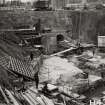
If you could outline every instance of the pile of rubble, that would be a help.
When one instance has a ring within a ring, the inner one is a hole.
[[[82,93],[83,91],[87,90],[92,86],[94,85],[96,81],[101,80],[102,78],[98,76],[90,74],[88,75],[84,70],[79,67],[82,60],[85,61],[85,66],[90,66],[88,62],[95,62],[95,61],[92,54],[86,54],[78,56],[73,56],[69,58],[63,58],[58,56],[60,53],[53,54],[50,56],[44,59],[42,54],[37,52],[33,54],[29,55],[29,51],[23,48],[19,47],[18,43],[22,40],[21,39],[14,35],[13,37],[6,34],[0,36],[0,92],[1,96],[0,99],[0,103],[8,105],[8,104],[17,105],[56,105],[60,104],[61,105],[84,105],[83,101],[87,99],[86,98]],[[39,84],[38,90],[35,86],[35,76],[38,72],[39,74]],[[71,51],[73,49],[77,49],[72,47],[72,48],[66,50],[61,52]],[[100,62],[98,57],[98,61],[102,64],[105,62],[101,58]],[[18,38],[17,42],[16,43],[16,38]],[[13,38],[11,40],[10,36],[11,37]],[[38,51],[36,50],[34,49],[34,51]],[[86,55],[88,55],[87,59]]]
[[[36,55],[34,56],[33,54],[33,59],[30,59],[29,51],[27,54],[27,52],[23,47],[23,49],[18,46],[18,44],[21,40],[20,38],[19,40],[15,39],[18,38],[18,37],[14,35],[13,37],[9,35],[9,36],[6,34],[0,36],[0,104],[9,105],[9,104],[12,105],[58,105],[59,103],[62,105],[66,105],[67,101],[69,104],[69,101],[64,99],[64,95],[59,91],[58,87],[54,88],[53,89],[54,85],[49,84],[48,87],[50,86],[46,93],[46,91],[43,92],[43,90],[46,90],[45,86],[42,82],[39,86],[39,91],[36,89],[35,84],[35,74],[39,71],[42,64],[42,57],[39,53],[37,57]],[[78,103],[76,99],[73,103]],[[48,94],[49,90],[50,90],[50,94]],[[60,59],[58,58],[58,60],[62,60]],[[51,94],[52,91],[53,94]],[[18,41],[17,43],[16,40]],[[59,63],[58,65],[60,66]],[[67,72],[69,71],[68,69]],[[47,92],[47,97],[46,95]],[[4,34],[3,32],[2,34]],[[41,85],[42,83],[42,87]],[[70,102],[72,102],[71,100]],[[46,60],[47,62],[47,59]],[[63,71],[62,72],[63,74]],[[60,98],[62,99],[59,99]]]

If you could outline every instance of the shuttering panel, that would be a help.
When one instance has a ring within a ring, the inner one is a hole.
[[[41,64],[41,58],[39,57],[35,62],[34,60],[33,64],[31,64],[31,60],[27,58],[26,57],[25,61],[20,61],[22,60],[17,59],[14,57],[9,56],[5,54],[3,55],[0,54],[0,65],[3,66],[6,70],[8,70],[6,69],[11,70],[19,74],[30,78],[34,78],[34,74],[38,71],[39,71]]]
[[[105,36],[98,36],[98,46],[101,47],[105,47]]]
[[[18,73],[27,77],[34,78],[34,73],[35,73],[32,67],[28,64],[15,58],[11,57],[10,58],[10,63],[13,71]]]

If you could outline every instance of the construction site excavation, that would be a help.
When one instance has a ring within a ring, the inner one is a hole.
[[[0,0],[0,105],[105,105],[105,0]]]

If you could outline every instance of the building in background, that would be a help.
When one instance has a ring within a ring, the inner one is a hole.
[[[51,0],[51,4],[52,8],[57,9],[61,9],[65,7],[66,5],[71,4],[82,4],[82,5],[87,3],[87,0]]]
[[[67,0],[69,5],[69,3],[81,3],[83,1],[81,0]]]
[[[52,7],[52,9],[56,10],[59,9],[63,9],[65,6],[70,5],[68,6],[75,4],[73,5],[78,5],[78,4],[83,6],[85,4],[94,5],[92,6],[96,5],[94,4],[105,3],[105,0],[48,0],[49,2],[50,7]],[[41,1],[47,1],[45,0],[0,0],[0,4],[6,4],[6,3],[14,5],[20,5],[24,4],[26,6],[32,6],[32,5],[36,3],[34,2]]]
[[[3,4],[3,0],[0,0],[0,4]]]
[[[51,7],[56,10],[57,9],[61,9],[66,5],[67,1],[68,0],[51,0]]]
[[[70,10],[76,10],[74,9],[79,10],[80,10],[84,8],[84,7],[87,3],[87,0],[66,0],[65,7],[65,9]]]
[[[78,3],[81,4],[79,3],[83,4],[87,3],[87,0],[65,0],[66,2],[66,4],[71,4],[75,3],[76,4]]]
[[[5,4],[5,0],[0,0],[0,5],[3,4]]]

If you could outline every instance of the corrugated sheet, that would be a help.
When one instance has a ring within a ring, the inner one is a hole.
[[[3,66],[6,70],[8,70],[6,69],[11,70],[17,73],[27,77],[33,78],[35,73],[38,71],[39,71],[40,67],[42,64],[42,58],[40,57],[39,56],[36,60],[35,58],[32,62],[29,58],[25,58],[25,60],[24,61],[10,56],[6,55],[0,55],[0,65]]]
[[[7,55],[3,55],[5,56],[0,55],[0,65],[4,67],[6,70],[9,66],[9,56]]]
[[[27,63],[24,62],[12,57],[10,57],[10,63],[12,67],[12,70],[22,75],[32,78],[34,77],[34,71],[32,67]]]

